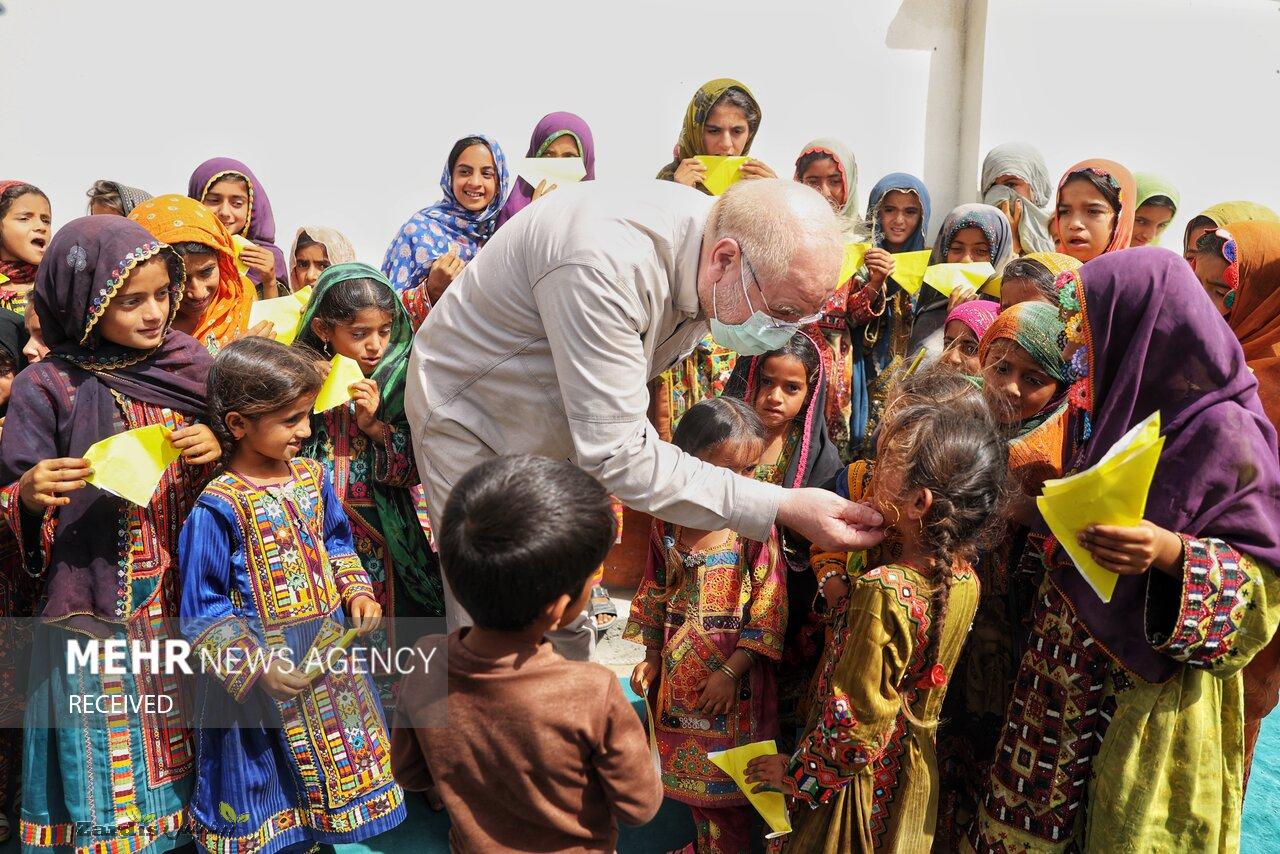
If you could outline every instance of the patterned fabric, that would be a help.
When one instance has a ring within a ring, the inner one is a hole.
[[[242,673],[224,672],[198,678],[197,717],[221,725],[200,729],[197,747],[198,773],[189,809],[192,831],[199,844],[214,851],[273,852],[298,844],[355,842],[388,830],[404,819],[403,793],[391,777],[389,737],[373,681],[365,674],[327,668],[303,694],[282,703],[254,690],[262,668],[250,658]],[[303,663],[309,651],[342,632],[352,600],[374,592],[354,548],[346,516],[319,463],[299,458],[290,463],[292,480],[278,486],[259,487],[230,471],[210,482],[184,525],[180,547],[183,565],[182,630],[195,647],[217,656],[234,649],[260,654],[267,649],[284,650],[294,662]]]
[[[1128,248],[1131,241],[1136,211],[1137,186],[1134,177],[1123,165],[1109,160],[1094,158],[1075,164],[1064,173],[1058,185],[1058,198],[1066,183],[1079,173],[1090,172],[1109,181],[1119,192],[1121,206],[1116,216],[1110,241],[1102,251],[1104,254]],[[1055,206],[1055,210],[1051,223],[1051,233],[1061,235]],[[1060,244],[1057,251],[1063,251]]]
[[[241,178],[248,184],[249,208],[245,225],[240,234],[271,253],[275,259],[275,279],[280,282],[288,284],[288,268],[283,253],[275,243],[276,226],[270,201],[261,183],[245,164],[232,158],[218,157],[206,161],[195,169],[188,182],[188,197],[201,202],[215,184],[227,177]],[[260,285],[261,275],[255,270],[250,270],[249,278]]]
[[[948,678],[958,656],[978,599],[978,581],[971,568],[961,563],[954,568],[945,621],[937,626],[931,594],[934,583],[911,566],[891,564],[870,569],[854,580],[845,608],[833,610],[833,634],[815,685],[815,698],[807,728],[788,769],[796,791],[792,813],[793,832],[786,840],[787,851],[833,853],[851,850],[928,850],[934,828],[920,819],[927,814],[937,774],[932,729],[936,726]],[[937,645],[936,667],[929,673],[923,672],[931,645]]]
[[[673,160],[659,171],[657,176],[659,180],[673,181],[676,170],[683,160],[708,154],[704,146],[704,125],[718,101],[730,90],[736,90],[746,95],[756,106],[757,113],[760,112],[759,103],[745,84],[733,79],[722,78],[707,82],[699,88],[687,106]],[[756,128],[749,130],[747,139],[739,156],[748,156],[758,128],[758,123]],[[698,185],[698,189],[708,193],[705,187]]]
[[[191,333],[196,340],[217,350],[246,331],[254,294],[252,283],[240,276],[236,263],[236,249],[226,228],[212,211],[199,202],[181,195],[165,195],[138,205],[127,218],[145,227],[159,242],[170,245],[183,242],[194,242],[213,249],[218,260],[219,278],[218,290]]]
[[[969,328],[980,342],[988,330],[995,321],[1000,312],[999,305],[988,300],[976,299],[960,303],[950,310],[946,318],[944,326],[954,321],[959,321]]]
[[[1065,387],[1067,380],[1067,366],[1062,354],[1062,340],[1065,333],[1057,308],[1043,302],[1025,302],[1013,306],[1001,312],[982,337],[979,346],[979,358],[985,367],[993,344],[1000,340],[1010,340],[1019,346],[1046,374]]]
[[[144,190],[112,181],[105,181],[105,183],[115,191],[120,201],[120,211],[122,215],[127,217],[138,205],[153,198],[152,194]]]
[[[774,664],[780,659],[787,614],[786,581],[775,538],[764,544],[751,543],[731,534],[723,546],[704,552],[688,552],[678,545],[679,528],[655,519],[648,566],[634,600],[623,638],[644,644],[649,652],[661,654],[661,674],[649,691],[663,784],[668,797],[696,806],[717,807],[746,803],[745,797],[733,780],[706,758],[709,753],[777,736]],[[739,682],[739,697],[726,715],[707,716],[695,709],[703,680],[713,674],[738,648],[753,653],[755,662]],[[674,569],[681,569],[679,586],[666,589]]]
[[[439,202],[418,211],[404,224],[388,248],[381,269],[383,273],[405,300],[417,328],[431,307],[423,287],[434,261],[450,252],[450,244],[456,247],[459,259],[469,262],[497,229],[497,219],[509,189],[509,179],[505,155],[495,139],[482,135],[475,135],[486,143],[492,155],[497,171],[497,190],[485,209],[476,213],[463,207],[454,194],[452,174],[449,163],[445,164],[440,181],[443,198]]]
[[[676,366],[660,374],[650,385],[651,412],[650,417],[661,438],[668,443],[684,413],[701,399],[718,396],[723,392],[735,366],[737,356],[734,352],[719,345],[708,335],[699,341],[692,352]]]

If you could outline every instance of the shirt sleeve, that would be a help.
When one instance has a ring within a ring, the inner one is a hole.
[[[616,678],[611,678],[604,704],[601,736],[592,757],[593,764],[613,814],[621,824],[636,826],[644,824],[655,816],[662,804],[663,788],[652,759],[647,736],[638,716],[627,701]]]
[[[730,528],[751,539],[765,541],[776,516],[782,488],[750,479],[701,461],[662,441],[647,418],[649,367],[642,336],[649,322],[632,288],[586,265],[560,265],[534,284],[533,293],[551,349],[563,403],[579,465],[595,477],[624,504],[667,521],[702,530]]]

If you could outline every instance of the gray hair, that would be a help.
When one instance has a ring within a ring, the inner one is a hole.
[[[820,265],[830,267],[830,281],[835,283],[843,255],[844,238],[840,219],[823,196],[815,190],[800,183],[778,179],[752,179],[738,182],[717,200],[712,214],[715,218],[714,241],[729,237],[737,242],[761,282],[779,283],[786,280],[802,253],[818,257]]]

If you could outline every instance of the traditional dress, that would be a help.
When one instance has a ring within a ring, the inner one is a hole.
[[[243,664],[199,677],[197,704],[199,769],[189,812],[195,841],[208,850],[266,854],[295,847],[360,841],[392,828],[404,819],[403,793],[391,775],[390,738],[371,678],[365,673],[326,668],[300,696],[282,703],[255,689],[262,667]],[[292,480],[277,486],[258,486],[232,471],[219,476],[204,490],[182,530],[182,630],[196,648],[213,660],[228,663],[237,652],[247,661],[267,650],[286,650],[301,667],[313,649],[324,650],[344,632],[344,611],[357,597],[373,595],[369,580],[355,551],[348,522],[321,466],[299,457],[290,464]]]
[[[1134,177],[1126,167],[1114,161],[1096,158],[1092,158],[1075,164],[1064,173],[1059,183],[1057,193],[1059,198],[1065,184],[1076,174],[1086,171],[1104,179],[1119,191],[1121,209],[1117,212],[1110,241],[1103,250],[1103,254],[1128,248],[1131,242],[1136,210],[1137,189]],[[1058,251],[1063,251],[1060,239],[1061,233],[1056,210],[1051,221],[1051,231],[1059,237]]]
[[[249,210],[246,223],[239,234],[257,245],[271,252],[275,259],[275,280],[287,289],[288,283],[288,265],[280,248],[275,244],[276,226],[270,201],[261,183],[245,164],[232,158],[218,157],[206,161],[196,168],[189,180],[187,196],[201,202],[214,184],[227,177],[242,178],[249,186]],[[261,289],[261,275],[255,270],[250,270],[248,277]]]
[[[45,579],[41,622],[35,629],[25,725],[21,837],[24,847],[107,854],[123,851],[163,852],[188,841],[181,829],[193,774],[193,747],[187,727],[188,696],[179,678],[147,667],[119,675],[67,667],[68,647],[92,639],[142,643],[177,638],[178,584],[175,559],[179,526],[213,470],[176,460],[167,467],[149,505],[143,508],[90,486],[67,494],[71,503],[38,516],[24,509],[16,480],[41,460],[82,456],[92,443],[128,429],[158,424],[177,430],[205,410],[205,381],[211,359],[192,337],[169,330],[154,351],[131,350],[102,340],[95,326],[136,265],[154,257],[164,258],[171,276],[170,324],[181,299],[184,277],[182,260],[142,227],[121,217],[97,216],[72,220],[53,237],[33,292],[34,307],[51,350],[47,358],[26,368],[15,380],[7,417],[22,430],[5,430],[0,441],[0,482],[8,483],[0,503],[29,573]],[[107,698],[108,705],[76,712],[73,697]],[[170,697],[173,707],[137,708],[146,697]]]
[[[432,306],[426,288],[427,278],[435,261],[449,253],[451,245],[462,262],[469,262],[487,242],[497,228],[497,219],[509,189],[509,179],[505,156],[497,141],[485,135],[474,135],[483,140],[492,154],[497,172],[497,190],[487,206],[482,211],[471,211],[462,206],[454,194],[452,169],[446,162],[440,181],[443,197],[440,201],[417,212],[404,224],[388,248],[381,269],[401,297],[410,313],[415,331],[423,323]]]
[[[707,759],[705,754],[777,736],[775,665],[781,655],[787,612],[785,575],[774,538],[764,544],[748,542],[729,531],[725,544],[707,551],[690,552],[679,544],[679,528],[655,519],[649,564],[634,600],[623,638],[643,644],[650,653],[661,653],[661,674],[650,690],[650,705],[661,763],[661,777],[667,796],[692,806],[698,829],[698,852],[724,852],[734,854],[747,850],[746,829],[750,816],[745,795],[727,775]],[[726,715],[707,716],[695,709],[703,680],[716,672],[738,648],[752,653],[754,662],[740,681],[738,698]],[[674,570],[682,567],[679,587],[663,593]]]
[[[527,152],[526,157],[533,158],[543,157],[550,145],[562,137],[571,136],[576,141],[585,169],[584,181],[595,180],[595,148],[592,132],[584,119],[571,112],[555,112],[545,116],[535,125]],[[522,177],[517,177],[512,187],[510,195],[503,206],[497,220],[497,226],[501,227],[509,219],[531,203],[536,188]]]
[[[290,272],[289,281],[281,283],[283,292],[291,292],[302,289],[294,287],[297,268],[297,252],[304,238],[323,247],[329,266],[357,261],[354,248],[347,237],[337,230],[322,226],[302,226],[297,229],[288,258]]]
[[[777,845],[787,851],[829,854],[871,850],[928,852],[932,838],[937,798],[937,764],[933,740],[950,673],[963,645],[979,594],[979,581],[968,565],[959,561],[953,568],[945,620],[937,624],[938,608],[930,593],[939,581],[906,564],[888,564],[863,572],[855,567],[846,603],[833,609],[833,631],[816,684],[815,703],[805,734],[787,769],[797,792],[791,811],[793,832]]]
[[[1017,223],[1017,235],[1022,255],[1033,252],[1046,252],[1054,250],[1054,241],[1048,230],[1048,223],[1052,214],[1053,190],[1051,178],[1042,155],[1034,146],[1026,143],[1006,143],[991,149],[984,160],[981,175],[982,201],[986,204],[1002,208],[1007,214],[1010,207],[1016,204],[1020,207],[1021,215]],[[1005,175],[1022,179],[1030,187],[1031,199],[1024,198],[1011,188],[996,182]]]
[[[27,286],[34,282],[38,266],[18,259],[12,261],[0,261],[0,307],[14,312],[20,315],[24,314],[30,288],[25,287],[17,288],[13,286]],[[0,181],[0,194],[16,185],[27,183],[23,181],[9,179]]]
[[[1211,309],[1197,280],[1180,257],[1148,246],[1101,257],[1064,276],[1060,296],[1068,337],[1084,347],[1072,368],[1081,377],[1069,393],[1074,471],[1091,467],[1132,427],[1159,409],[1165,441],[1146,504],[1146,519],[1183,537],[1185,554],[1176,578],[1153,567],[1143,574],[1119,576],[1111,601],[1104,604],[1051,537],[1046,543],[1046,573],[1034,606],[1029,636],[971,842],[979,851],[1232,851],[1239,845],[1243,753],[1243,696],[1240,669],[1271,640],[1280,617],[1280,581],[1272,567],[1280,566],[1280,469],[1274,428],[1266,421],[1238,342]]]
[[[127,217],[143,226],[161,243],[171,244],[191,242],[209,247],[216,254],[219,272],[218,290],[198,322],[192,336],[215,355],[221,348],[245,332],[255,294],[253,283],[240,275],[236,262],[237,253],[227,229],[212,211],[199,202],[187,197],[170,194],[146,201],[136,207]]]
[[[1168,199],[1174,204],[1173,213],[1175,217],[1180,201],[1180,194],[1178,190],[1171,182],[1156,174],[1147,172],[1134,173],[1136,188],[1136,203],[1133,208],[1135,212],[1154,197],[1163,197]],[[1158,232],[1156,236],[1148,245],[1159,245],[1163,232]]]

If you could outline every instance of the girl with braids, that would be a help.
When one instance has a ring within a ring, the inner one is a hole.
[[[816,695],[807,730],[793,756],[781,754],[757,758],[748,765],[747,782],[758,784],[755,790],[781,791],[792,800],[793,833],[774,844],[795,852],[928,851],[936,818],[938,776],[934,737],[945,690],[978,602],[979,582],[968,561],[999,504],[1006,471],[1005,450],[990,417],[977,407],[943,407],[932,401],[907,398],[892,404],[879,428],[876,466],[868,495],[889,522],[886,542],[878,552],[887,562],[860,573],[861,554],[853,555],[854,575],[815,685]]]
[[[774,536],[764,543],[746,541],[731,530],[698,531],[655,520],[648,567],[634,599],[624,638],[646,645],[646,657],[631,675],[631,688],[650,702],[665,794],[690,806],[697,831],[696,854],[738,854],[750,849],[751,807],[734,781],[706,758],[706,754],[777,736],[775,663],[780,660],[787,617],[786,579]],[[766,435],[758,417],[744,402],[729,396],[701,400],[686,413],[676,430],[674,444],[705,462],[749,476],[758,464]]]

